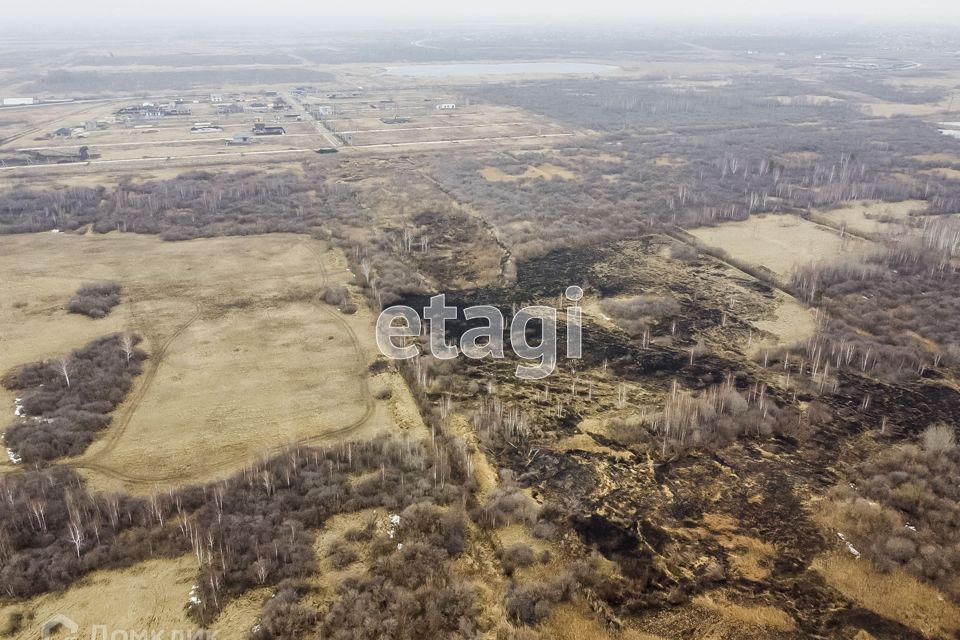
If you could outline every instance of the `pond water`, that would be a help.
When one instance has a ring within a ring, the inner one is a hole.
[[[429,77],[458,76],[509,75],[520,74],[603,74],[620,70],[618,66],[590,63],[564,62],[518,62],[516,63],[465,63],[408,65],[387,67],[386,74],[396,76]]]

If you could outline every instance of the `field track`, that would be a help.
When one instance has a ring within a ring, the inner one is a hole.
[[[162,343],[147,361],[148,369],[134,395],[126,405],[118,422],[110,427],[105,447],[92,455],[80,458],[70,463],[74,468],[85,470],[132,485],[147,485],[177,481],[187,483],[228,468],[241,468],[248,460],[246,455],[223,459],[214,464],[206,464],[194,474],[145,472],[132,473],[99,462],[103,456],[113,450],[121,439],[132,418],[153,382],[171,344],[189,328],[202,314],[199,304],[195,313]],[[291,442],[274,445],[264,452],[273,455],[292,445],[308,445],[333,437],[345,436],[366,424],[373,415],[374,401],[370,392],[366,365],[367,354],[354,330],[338,312],[327,305],[318,305],[318,310],[339,325],[348,335],[357,358],[357,377],[364,403],[364,413],[356,420],[348,424]],[[328,282],[328,275],[324,265],[322,253],[308,242],[304,244],[316,257],[322,286]]]

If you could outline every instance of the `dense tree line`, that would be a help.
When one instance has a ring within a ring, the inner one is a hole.
[[[203,171],[185,172],[173,179],[138,182],[128,180],[111,189],[77,187],[41,190],[18,187],[0,195],[0,233],[24,233],[55,229],[70,230],[92,225],[96,232],[123,231],[158,234],[169,240],[183,240],[191,238],[276,232],[312,232],[322,229],[336,221],[356,222],[361,216],[354,191],[343,183],[327,183],[320,175],[245,171],[215,173]]]

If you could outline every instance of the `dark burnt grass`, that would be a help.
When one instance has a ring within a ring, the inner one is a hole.
[[[826,465],[837,462],[809,455],[817,446],[806,447],[782,438],[764,442],[747,439],[717,452],[697,451],[656,464],[654,475],[639,472],[644,460],[624,459],[597,452],[573,450],[561,454],[544,450],[531,460],[505,454],[498,459],[508,464],[523,460],[520,479],[533,484],[538,499],[563,505],[571,513],[569,523],[583,544],[619,566],[625,578],[598,587],[599,594],[619,613],[643,618],[689,601],[693,596],[721,586],[754,599],[759,597],[793,616],[806,637],[843,637],[853,625],[885,638],[922,638],[898,623],[847,602],[808,569],[812,560],[835,544],[820,533],[803,503],[807,497],[826,490],[839,479]],[[735,533],[774,543],[777,554],[768,562],[769,575],[756,580],[730,574],[728,550],[713,535],[679,535],[675,532],[702,530],[705,514],[727,515],[737,523]],[[724,570],[721,579],[712,576],[704,559],[717,561]]]
[[[837,390],[823,392],[779,388],[780,370],[752,361],[734,345],[708,345],[708,352],[689,355],[700,331],[724,325],[724,335],[744,335],[752,328],[737,306],[726,308],[714,285],[731,277],[728,267],[706,256],[660,282],[656,252],[661,243],[653,236],[636,241],[641,258],[630,254],[626,245],[560,250],[520,264],[515,284],[448,294],[446,302],[460,308],[459,320],[447,323],[447,338],[451,343],[472,325],[462,320],[462,308],[474,304],[494,304],[505,314],[507,334],[512,307],[537,302],[554,306],[568,285],[575,284],[603,296],[627,296],[666,288],[682,307],[670,345],[652,343],[646,348],[622,331],[588,323],[583,328],[583,359],[575,361],[564,358],[565,324],[559,320],[557,374],[541,382],[511,381],[518,359],[463,361],[459,373],[481,386],[488,380],[498,381],[497,395],[536,416],[536,429],[527,440],[486,448],[498,467],[507,469],[541,501],[561,506],[578,541],[619,566],[624,577],[596,586],[597,593],[621,615],[655,616],[721,585],[752,600],[760,599],[790,614],[806,637],[847,637],[851,628],[863,628],[880,638],[920,638],[897,622],[858,607],[827,586],[809,567],[813,559],[838,544],[822,534],[805,505],[812,496],[822,495],[844,477],[844,470],[859,457],[853,440],[888,418],[893,440],[912,439],[932,421],[960,422],[959,394],[937,382],[933,371],[926,378],[894,385],[841,371]],[[562,390],[576,372],[605,365],[616,378],[663,396],[676,381],[683,389],[701,391],[730,378],[740,393],[764,385],[766,396],[778,406],[796,409],[815,400],[829,407],[832,419],[799,436],[742,434],[734,443],[716,450],[696,449],[653,457],[651,474],[647,454],[596,433],[589,437],[613,452],[553,449],[552,443],[580,432],[579,423],[592,409],[584,391],[557,416],[554,403],[539,396],[544,384]],[[723,515],[735,522],[733,533],[773,544],[777,553],[766,561],[766,576],[745,577],[732,571],[730,551],[706,525],[705,516]],[[735,282],[747,292],[746,314],[773,300],[773,289],[750,277]],[[651,325],[653,337],[670,335],[670,321]],[[527,335],[532,344],[540,339],[535,323]],[[424,296],[410,305],[421,310],[429,301]],[[719,578],[709,565],[712,560],[722,567]]]
[[[543,502],[563,505],[578,541],[619,566],[624,577],[596,587],[602,598],[620,614],[652,616],[719,586],[768,602],[791,615],[807,637],[844,637],[853,626],[867,630],[877,637],[916,638],[922,637],[894,621],[856,606],[831,589],[809,567],[812,560],[837,543],[824,537],[808,511],[807,500],[835,486],[851,459],[849,441],[869,429],[878,428],[883,415],[890,419],[894,439],[912,438],[932,421],[960,421],[958,393],[929,379],[893,385],[842,372],[835,393],[784,390],[777,386],[778,372],[747,359],[743,354],[713,351],[690,358],[691,338],[643,348],[623,332],[589,324],[583,328],[583,360],[575,362],[563,359],[564,325],[558,323],[558,371],[598,367],[605,361],[616,378],[665,393],[676,380],[684,389],[702,390],[731,377],[740,392],[765,383],[767,396],[780,407],[819,401],[830,407],[833,418],[803,437],[746,435],[720,450],[694,450],[654,459],[652,474],[644,471],[648,461],[613,439],[590,433],[593,440],[618,454],[580,450],[554,451],[549,445],[561,437],[578,433],[582,414],[570,408],[562,419],[550,414],[553,405],[535,396],[542,384],[499,390],[536,414],[540,433],[521,445],[488,449],[499,467],[507,468]],[[618,279],[616,269],[598,277],[592,266],[615,255],[609,248],[558,251],[520,266],[516,286],[492,291],[475,291],[454,300],[461,306],[476,300],[493,301],[503,308],[515,301],[556,298],[573,282],[610,295],[635,293],[637,282]],[[735,533],[773,543],[777,554],[768,560],[766,577],[748,578],[731,572],[729,552],[714,535],[692,535],[703,528],[705,515],[726,515],[736,523]],[[671,291],[684,306],[676,334],[690,336],[698,327],[719,326],[724,312],[696,289],[704,283],[671,283]],[[462,371],[473,381],[503,380],[515,362],[470,362]],[[748,279],[741,285],[763,297],[772,296],[769,286]],[[724,571],[718,580],[703,559],[718,561]],[[729,331],[742,330],[747,324],[728,314]],[[579,282],[569,280],[576,273],[589,275]],[[865,411],[860,407],[866,394],[872,398]],[[696,272],[714,269],[707,261]],[[451,337],[463,330],[454,322]],[[654,327],[653,335],[662,334],[663,327]]]

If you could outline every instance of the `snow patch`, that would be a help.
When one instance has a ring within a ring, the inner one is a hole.
[[[188,604],[192,606],[201,605],[200,591],[198,585],[193,585],[190,592],[188,599]]]
[[[860,558],[861,554],[846,538],[843,533],[838,532],[837,534],[841,541],[845,543],[848,550],[855,558]]]

